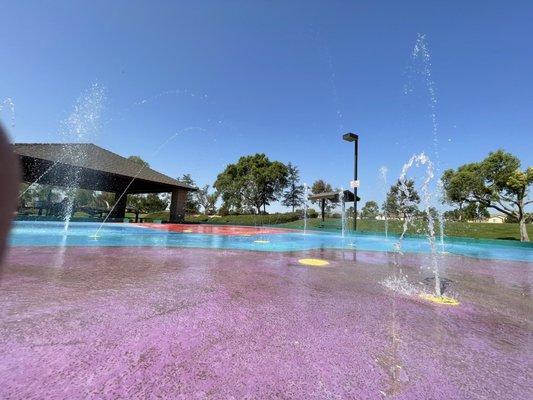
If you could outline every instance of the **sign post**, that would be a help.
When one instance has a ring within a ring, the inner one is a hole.
[[[354,221],[353,226],[355,232],[357,228],[357,202],[358,198],[357,194],[359,185],[358,176],[358,135],[353,133],[347,133],[343,135],[343,140],[350,142],[354,142],[354,179],[351,183],[351,187],[353,188],[354,192]]]

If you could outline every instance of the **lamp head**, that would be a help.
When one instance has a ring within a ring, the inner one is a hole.
[[[353,133],[347,133],[343,135],[343,140],[350,142],[353,142],[358,140],[358,135]]]

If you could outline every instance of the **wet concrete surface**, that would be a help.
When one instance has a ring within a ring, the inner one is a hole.
[[[274,253],[200,249],[130,248],[21,248],[11,248],[0,279],[0,398],[70,398],[275,399],[531,399],[531,263],[482,260],[453,256],[441,256],[442,276],[447,280],[446,294],[461,301],[458,307],[439,305],[384,287],[383,281],[399,275],[397,261],[408,281],[417,291],[431,290],[433,284],[427,255],[396,255],[377,252],[322,250],[293,253]],[[331,261],[327,267],[308,267],[297,264],[298,258],[319,258]]]

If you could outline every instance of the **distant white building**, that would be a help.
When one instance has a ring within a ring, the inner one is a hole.
[[[504,223],[506,219],[506,217],[502,215],[492,215],[494,216],[490,216],[485,222],[490,223]]]

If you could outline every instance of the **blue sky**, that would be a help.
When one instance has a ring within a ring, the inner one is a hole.
[[[436,96],[440,170],[483,158],[490,151],[501,147],[519,156],[524,164],[531,165],[533,141],[533,47],[532,2],[440,1],[214,1],[190,2],[140,1],[36,1],[4,2],[0,22],[0,100],[10,97],[16,106],[15,126],[9,127],[13,142],[62,141],[61,122],[71,113],[76,99],[95,83],[105,87],[101,129],[90,140],[122,155],[138,154],[150,162],[152,167],[174,177],[190,172],[199,185],[212,183],[224,166],[246,154],[264,152],[272,159],[295,163],[308,184],[321,177],[337,187],[348,187],[352,175],[352,147],[340,139],[345,130],[360,134],[360,176],[362,200],[383,199],[378,169],[385,164],[392,180],[412,154],[424,151],[434,158],[430,99],[420,65],[411,55],[419,32],[425,35],[431,55],[431,70]],[[157,147],[174,133],[189,127],[199,127],[176,137],[155,155]],[[0,116],[8,126],[12,115],[4,106]]]

